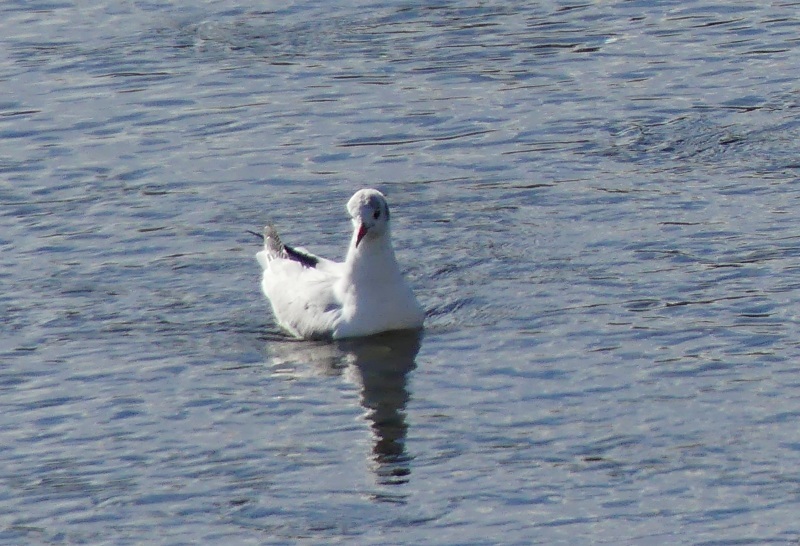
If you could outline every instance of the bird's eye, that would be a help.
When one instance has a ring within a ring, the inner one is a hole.
[[[376,210],[373,215],[373,218],[377,220],[380,216],[380,210]]]

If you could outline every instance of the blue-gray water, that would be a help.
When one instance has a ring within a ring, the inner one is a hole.
[[[715,544],[797,544],[800,536],[800,21],[798,2],[393,2],[111,2],[6,0],[0,7],[0,542],[7,544]],[[344,205],[354,189],[376,186],[390,198],[398,256],[429,316],[423,340],[392,336],[337,345],[289,341],[278,332],[259,292],[258,241],[244,232],[272,220],[288,242],[340,259],[350,236]]]

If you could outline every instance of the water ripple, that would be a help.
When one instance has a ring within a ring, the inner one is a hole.
[[[748,5],[696,1],[672,5],[643,2],[506,4],[455,1],[423,6],[384,1],[333,6],[304,2],[255,9],[232,0],[175,8],[160,4],[22,2],[3,3],[0,120],[0,277],[3,281],[0,381],[2,478],[0,543],[243,543],[333,542],[457,544],[500,535],[506,543],[786,543],[798,539],[796,521],[798,300],[798,121],[796,13],[792,4]],[[350,230],[343,206],[356,187],[376,185],[390,197],[397,254],[428,313],[425,338],[372,340],[353,344],[300,343],[278,332],[258,291],[257,243],[244,234],[272,220],[288,240],[340,259]]]

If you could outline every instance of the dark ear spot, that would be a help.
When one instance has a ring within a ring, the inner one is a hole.
[[[373,217],[376,221],[380,216],[380,210],[376,210],[373,215]]]

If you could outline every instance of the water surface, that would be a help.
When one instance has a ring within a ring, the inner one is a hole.
[[[10,544],[344,543],[349,544],[792,544],[800,539],[798,483],[800,463],[798,343],[800,106],[797,4],[752,5],[708,2],[362,2],[247,5],[228,0],[180,6],[167,3],[5,2],[0,10],[0,275],[3,279],[0,375],[0,541]],[[356,188],[378,186],[391,200],[397,254],[429,316],[423,338],[390,336],[338,344],[295,342],[278,332],[258,291],[257,241],[245,232],[272,220],[287,241],[341,259],[349,236],[344,204]]]

